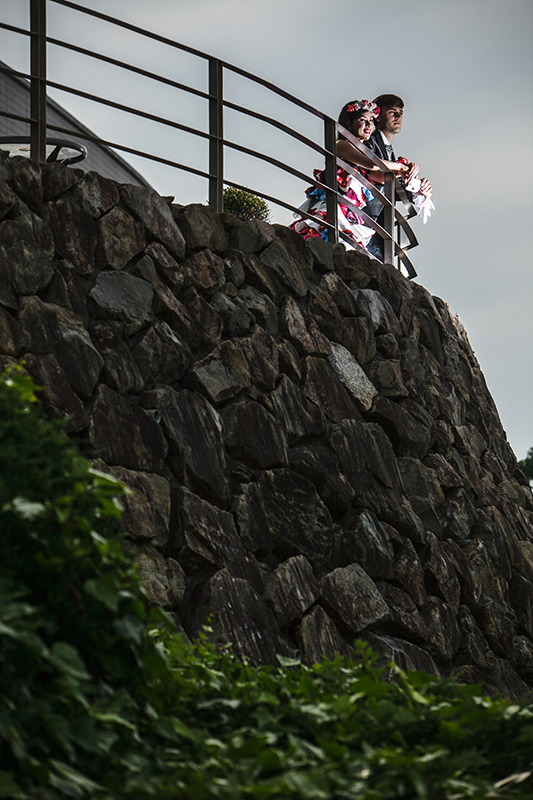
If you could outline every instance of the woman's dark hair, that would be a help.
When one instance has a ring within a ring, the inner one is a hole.
[[[380,113],[394,107],[402,109],[404,108],[404,103],[402,99],[398,96],[393,94],[382,94],[374,99],[374,103],[380,108]]]

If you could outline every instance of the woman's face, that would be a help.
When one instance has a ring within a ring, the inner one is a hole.
[[[369,139],[374,127],[373,116],[370,111],[365,111],[356,119],[352,122],[352,132],[356,138],[365,141]]]

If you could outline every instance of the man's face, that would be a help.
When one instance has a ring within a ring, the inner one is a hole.
[[[403,109],[396,106],[394,106],[383,111],[380,115],[377,121],[377,127],[386,134],[394,135],[398,134],[401,130],[403,118]]]

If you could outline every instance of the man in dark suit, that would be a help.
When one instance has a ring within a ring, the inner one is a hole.
[[[379,95],[374,101],[381,111],[375,122],[375,128],[369,140],[366,144],[381,159],[385,161],[397,161],[392,144],[395,135],[401,132],[403,117],[404,102],[401,98],[392,94]],[[383,239],[376,233],[372,238],[367,248],[371,254],[383,261]],[[373,202],[367,212],[383,226],[383,206],[379,202]],[[418,175],[419,169],[418,165],[412,162],[405,177],[398,180],[404,185],[408,185],[410,181]],[[428,179],[424,178],[418,192],[426,196],[431,196],[432,188]],[[377,184],[382,182],[383,177],[381,173],[374,173],[371,180]],[[408,194],[411,200],[412,195]]]

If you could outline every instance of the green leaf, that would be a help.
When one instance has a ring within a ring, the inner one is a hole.
[[[84,586],[85,591],[99,600],[111,610],[116,612],[121,598],[121,594],[120,585],[116,575],[110,573],[99,578],[86,580]]]
[[[68,794],[73,793],[75,796],[82,797],[84,792],[104,791],[104,787],[96,783],[82,773],[70,766],[62,762],[51,759],[50,764],[55,771],[49,777],[50,783],[53,787],[64,791]]]
[[[10,502],[3,504],[2,511],[10,511],[17,515],[19,518],[31,521],[42,515],[46,510],[46,506],[42,503],[28,500],[27,498],[21,496],[17,496]]]
[[[77,649],[73,646],[66,642],[55,642],[51,649],[51,660],[63,671],[79,679],[91,680],[91,676]]]

